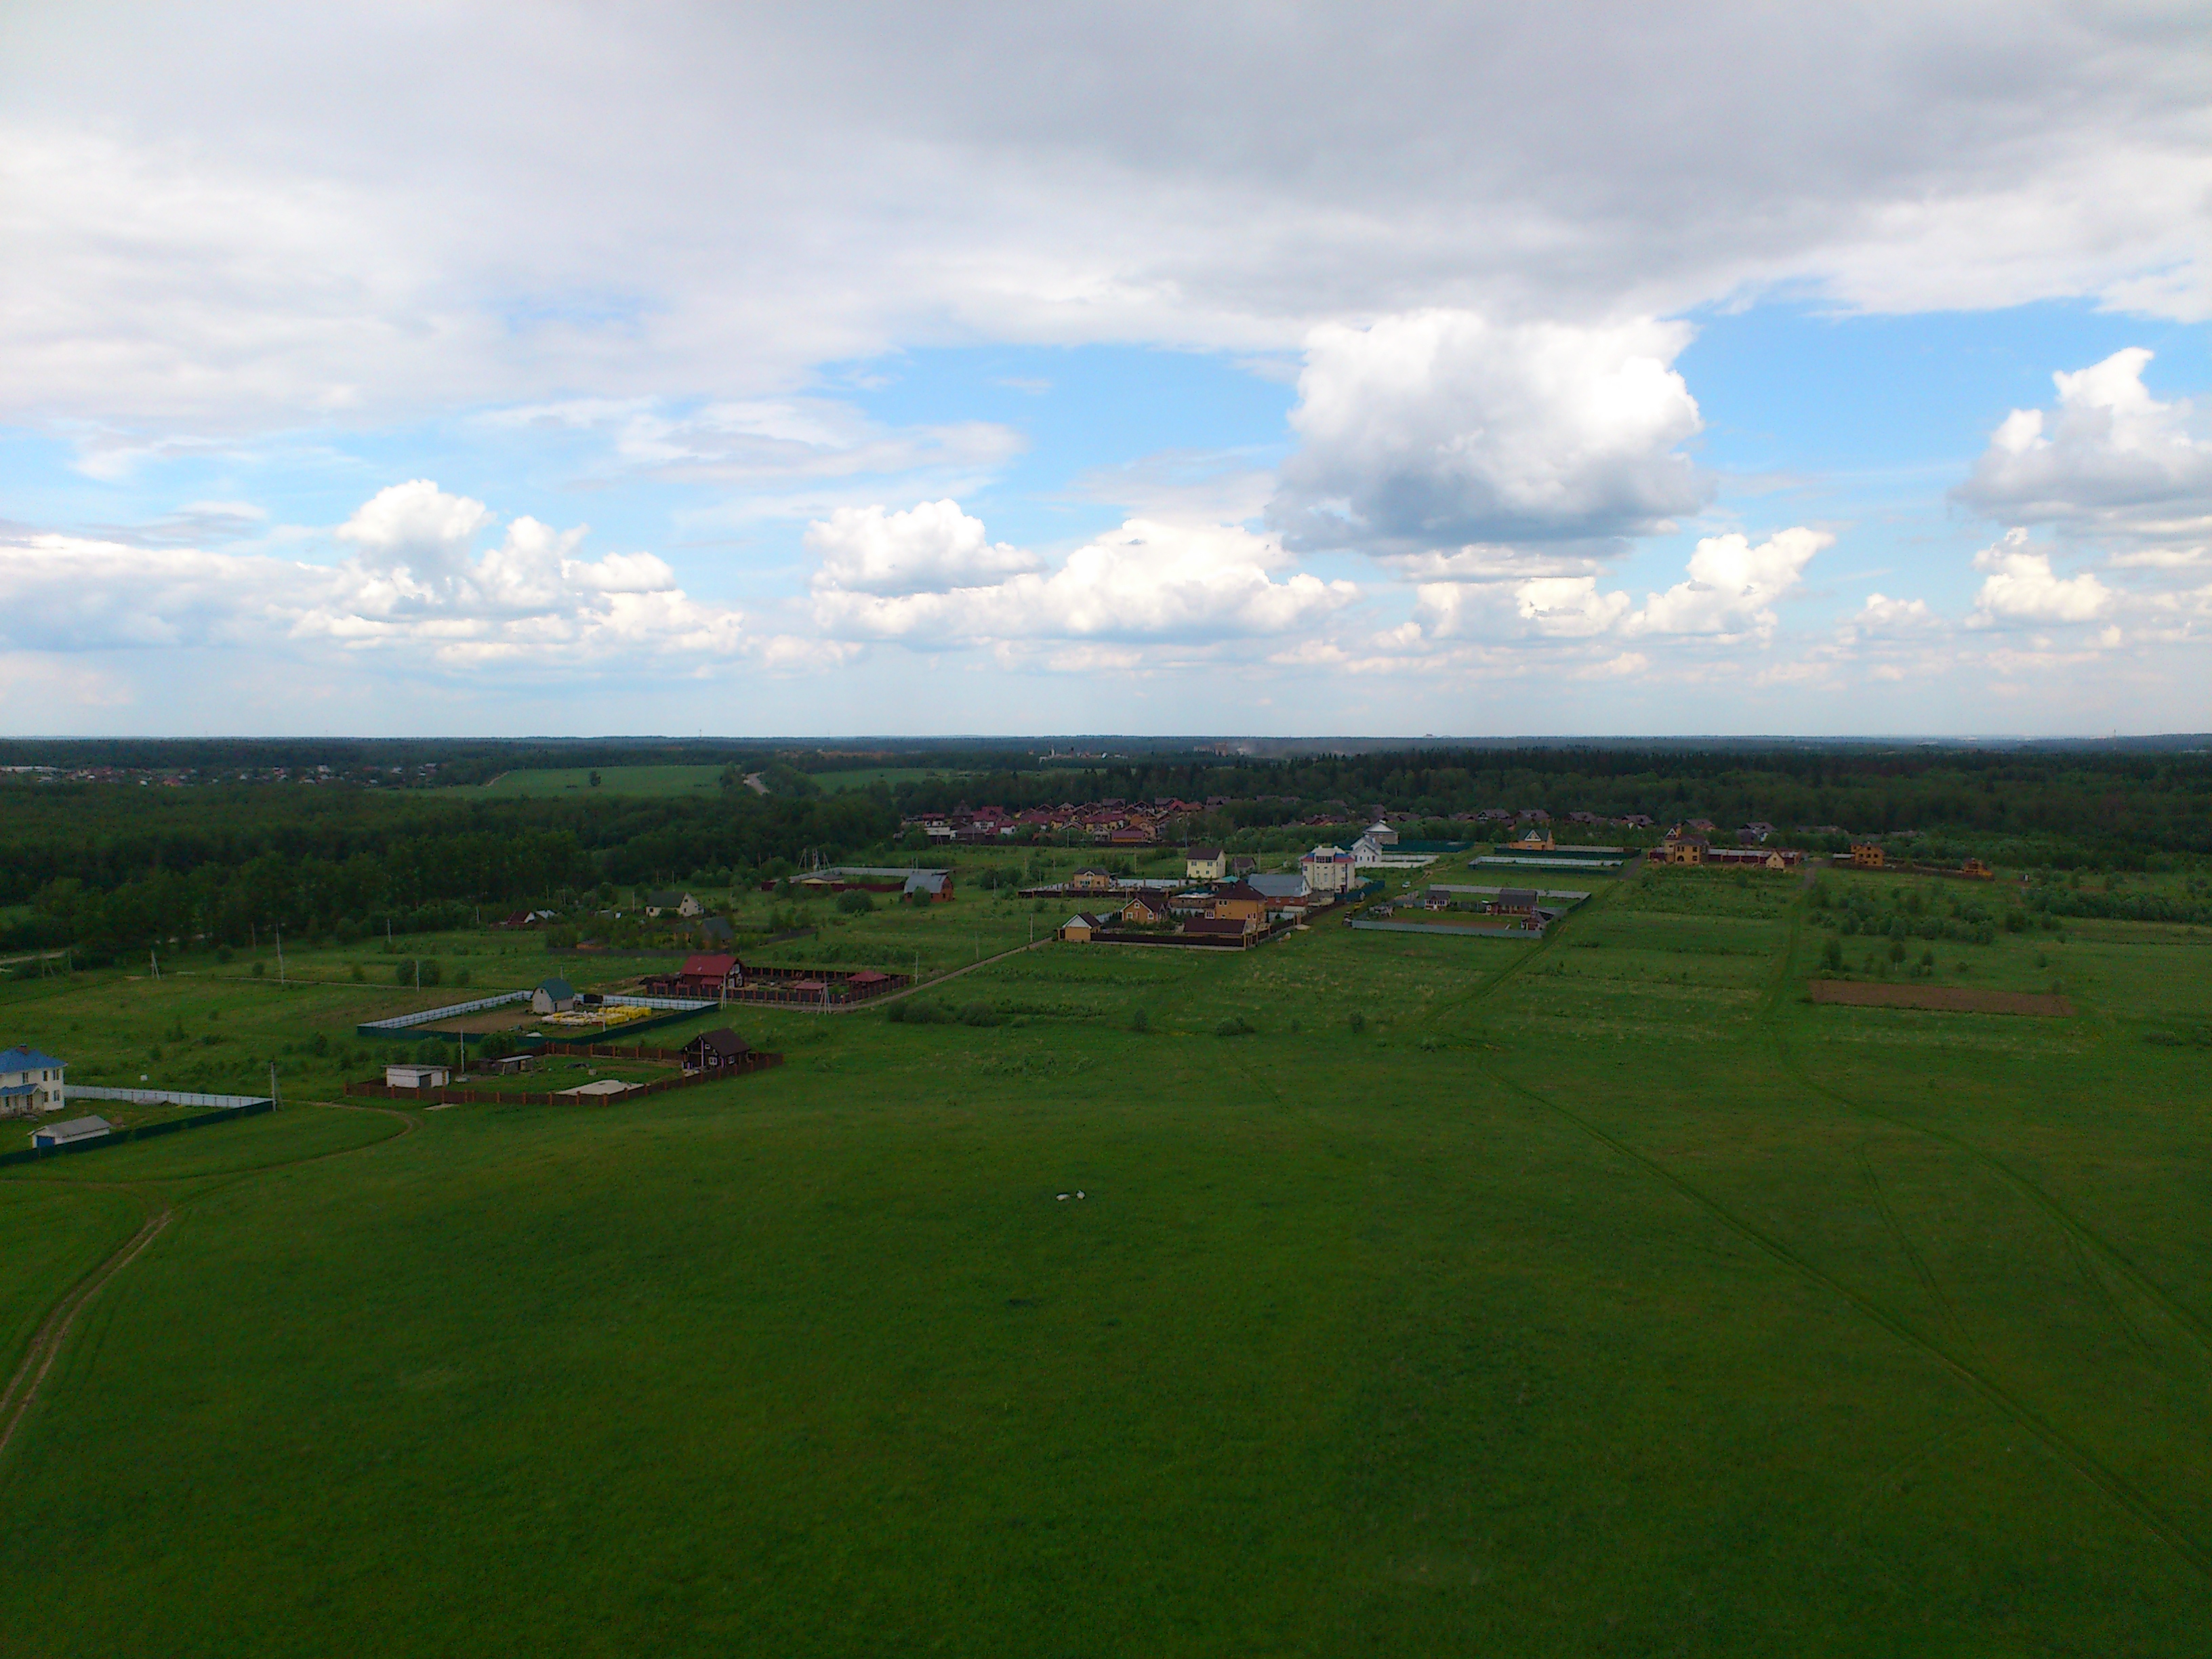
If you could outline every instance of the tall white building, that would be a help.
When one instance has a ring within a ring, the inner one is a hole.
[[[0,1054],[0,1115],[23,1115],[61,1110],[65,1103],[64,1079],[65,1062],[40,1051],[19,1045]]]

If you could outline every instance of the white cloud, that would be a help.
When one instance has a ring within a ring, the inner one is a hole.
[[[1847,625],[1856,632],[1870,635],[1886,635],[1910,633],[1938,626],[1938,620],[1923,600],[1893,599],[1877,592],[1869,594],[1860,611]]]
[[[474,556],[470,543],[492,517],[483,504],[417,479],[380,491],[334,533],[353,552],[336,565],[39,533],[0,544],[0,613],[15,619],[1,640],[17,649],[81,651],[328,640],[345,647],[417,649],[453,667],[511,660],[561,661],[580,665],[628,657],[726,657],[748,648],[741,613],[692,600],[664,561],[647,552],[613,553],[594,562],[575,556],[586,529],[558,532],[527,516],[514,520],[499,545]]]
[[[2058,399],[2053,411],[2016,408],[1994,432],[1989,447],[1955,496],[1981,513],[2014,525],[2052,524],[2069,534],[2108,540],[2122,561],[2155,567],[2188,565],[2201,558],[2212,538],[2212,443],[2188,400],[2161,402],[2152,396],[2141,379],[2154,354],[2147,349],[2130,347],[2079,372],[2054,374]]]
[[[825,561],[813,595],[813,616],[825,633],[842,638],[900,641],[919,645],[1054,640],[1201,645],[1232,638],[1277,636],[1310,628],[1350,602],[1358,592],[1349,581],[1325,582],[1303,571],[1276,576],[1291,562],[1278,539],[1233,526],[1191,526],[1133,519],[1070,554],[1054,570],[1022,570],[994,580],[931,575],[940,586],[924,587],[896,576],[903,544],[890,557],[876,556],[868,541],[825,536]],[[939,538],[926,544],[933,550],[951,534],[970,552],[985,548],[982,526],[946,501],[896,514],[853,520],[869,530],[902,520],[929,526]],[[862,589],[841,579],[849,570],[867,576],[882,571],[881,592]],[[1008,562],[1017,550],[993,549],[990,557]]]
[[[1779,531],[1756,547],[1738,532],[1699,540],[1687,565],[1689,580],[1649,597],[1643,609],[1626,622],[1628,631],[1661,634],[1770,636],[1778,622],[1773,606],[1799,584],[1806,564],[1835,539],[1832,535],[1801,526]]]
[[[508,8],[465,3],[418,13],[211,8],[35,8],[9,36],[14,80],[0,158],[0,239],[39,252],[0,271],[5,411],[201,428],[588,396],[775,400],[820,364],[942,342],[1125,340],[1279,353],[1321,321],[1451,306],[1503,318],[1664,315],[1782,286],[1877,310],[2004,305],[2065,295],[2197,319],[2208,314],[2204,40],[2187,9],[2121,14],[2032,1],[2008,9],[2000,43],[1982,6],[1797,9],[1747,22],[1739,7],[1678,8],[1601,29],[1582,10],[1414,4],[1387,31],[1346,9],[1299,9],[1255,31],[1241,14],[1144,3],[1008,27],[1000,13],[563,10],[516,39]]]
[[[1417,556],[1474,544],[1575,544],[1602,549],[1623,538],[1668,527],[1670,516],[1701,507],[1710,489],[1679,447],[1701,429],[1698,406],[1670,362],[1691,338],[1686,325],[1646,320],[1591,328],[1555,324],[1501,325],[1466,311],[1428,310],[1381,319],[1364,329],[1328,324],[1311,332],[1291,422],[1304,445],[1282,468],[1283,485],[1270,515],[1300,545],[1357,547],[1378,555]]]
[[[2094,574],[2084,573],[2067,579],[2056,575],[2048,554],[2029,550],[2027,531],[2014,528],[2000,541],[1974,556],[1974,568],[1986,573],[1969,625],[1984,628],[1999,623],[2082,623],[2094,620],[2112,608],[2116,596]]]
[[[1006,576],[1035,571],[1042,562],[1033,553],[1003,544],[991,544],[982,521],[964,514],[954,501],[921,503],[905,511],[887,511],[882,505],[841,508],[808,528],[805,544],[822,561],[813,581],[818,590],[840,589],[884,596],[945,592],[956,587],[980,586]]]

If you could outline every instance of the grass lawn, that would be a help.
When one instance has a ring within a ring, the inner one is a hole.
[[[0,1468],[0,1645],[30,1655],[323,1654],[337,1646],[496,1654],[2179,1654],[2199,1650],[2212,1590],[2212,1176],[2205,1051],[2172,1036],[2203,1020],[2202,931],[2103,922],[1936,945],[1936,982],[2039,988],[2056,975],[2081,1012],[2059,1020],[1811,1004],[1831,937],[1803,881],[1657,871],[1606,883],[1539,945],[1437,941],[1328,925],[1239,954],[1046,945],[925,994],[988,1024],[732,1009],[729,1023],[788,1062],[763,1075],[602,1109],[467,1106],[394,1117],[304,1104],[339,1078],[359,1011],[406,1000],[396,988],[196,977],[4,987],[15,1030],[111,1072],[212,1027],[297,1069],[299,1106],[257,1120],[0,1173],[0,1336],[18,1353],[44,1307],[162,1201],[172,1225],[90,1304]],[[963,887],[953,905],[836,915],[792,958],[991,956],[1060,919]],[[544,958],[470,956],[480,987]],[[31,1569],[67,1542],[71,1593]]]
[[[808,775],[823,793],[833,793],[850,789],[865,788],[878,783],[888,785],[932,781],[954,781],[969,775],[958,772],[949,772],[935,769],[885,767],[857,769],[814,773]]]

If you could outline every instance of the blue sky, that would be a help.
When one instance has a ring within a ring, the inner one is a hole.
[[[1413,68],[1330,13],[1291,13],[1265,42],[1146,8],[994,41],[988,73],[957,34],[907,37],[901,13],[774,27],[712,13],[562,19],[526,50],[465,7],[427,44],[411,12],[271,33],[251,6],[191,18],[122,6],[27,29],[27,76],[0,95],[16,242],[46,255],[9,276],[11,385],[0,393],[0,686],[12,732],[1005,732],[2008,733],[2205,729],[2212,534],[2202,82],[2205,40],[2183,9],[2106,38],[2072,13],[2026,9],[2002,52],[1977,40],[1972,8],[1843,26],[1687,11],[1645,43],[1676,85],[1579,52],[1571,9],[1536,30],[1475,7],[1407,13],[1425,48]],[[1701,91],[1726,96],[1759,143],[1679,114]],[[1188,73],[1260,58],[1273,97]],[[734,103],[715,69],[772,67]],[[1787,90],[1816,66],[1834,95],[1816,106]],[[601,112],[586,143],[562,112]]]

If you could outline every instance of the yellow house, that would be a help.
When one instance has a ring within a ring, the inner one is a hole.
[[[1224,848],[1217,847],[1191,847],[1185,849],[1186,878],[1192,881],[1212,882],[1224,879],[1227,874],[1227,856]]]
[[[1652,850],[1657,861],[1669,866],[1703,866],[1708,843],[1700,837],[1670,836]]]
[[[1853,867],[1878,869],[1885,867],[1886,855],[1883,848],[1877,843],[1853,843],[1850,848],[1850,860]]]

